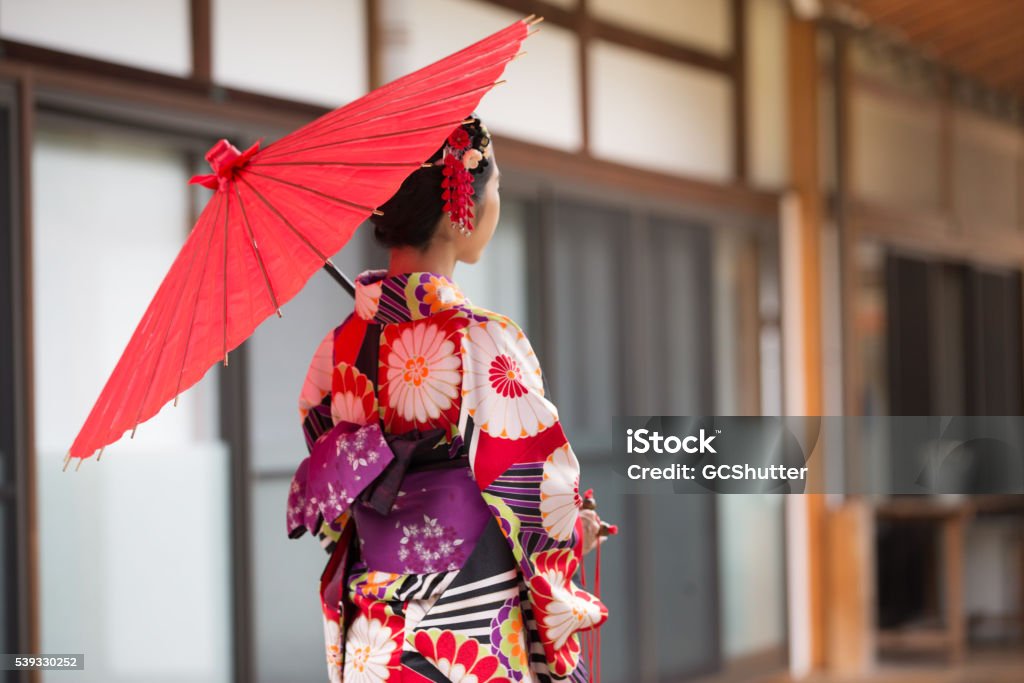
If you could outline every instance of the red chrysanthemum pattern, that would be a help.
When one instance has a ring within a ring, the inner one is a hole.
[[[335,367],[332,378],[332,399],[331,410],[333,422],[337,424],[342,421],[363,425],[370,424],[378,418],[377,402],[372,382],[368,377],[352,365],[342,362]]]
[[[449,680],[455,683],[514,683],[505,667],[495,655],[489,653],[487,648],[473,638],[447,630],[433,628],[415,632],[414,647]]]
[[[489,373],[489,381],[496,392],[505,398],[517,398],[527,393],[527,389],[522,380],[522,371],[514,359],[504,353],[493,358]]]

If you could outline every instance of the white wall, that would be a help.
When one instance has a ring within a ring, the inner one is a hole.
[[[90,0],[86,2],[70,2],[66,0],[3,0],[0,4],[0,35],[7,39],[179,76],[187,76],[191,71],[191,48],[189,0],[162,0],[158,2],[140,2],[136,0]]]

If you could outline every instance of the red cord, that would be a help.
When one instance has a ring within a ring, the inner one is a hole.
[[[600,558],[601,538],[599,535],[596,549],[594,579],[595,587],[595,596],[600,600]],[[597,631],[594,637],[594,643],[596,652],[597,666],[596,676],[593,683],[600,683],[600,667],[601,663],[600,650],[600,629],[592,629]]]

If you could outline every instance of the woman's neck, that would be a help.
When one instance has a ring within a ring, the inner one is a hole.
[[[443,275],[449,279],[453,279],[453,273],[456,262],[456,257],[453,249],[447,248],[448,244],[447,243],[433,244],[425,251],[410,247],[397,247],[391,249],[387,272],[388,276],[412,272],[431,272]]]

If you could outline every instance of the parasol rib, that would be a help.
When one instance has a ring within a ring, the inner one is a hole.
[[[153,369],[148,382],[147,387],[135,418],[132,434],[132,439],[138,424],[143,408],[147,399],[160,364],[164,357],[161,353],[155,361]],[[168,320],[161,345],[161,349],[165,348],[172,326],[173,321],[177,314],[180,307],[182,297],[174,297],[174,307],[170,319]],[[188,268],[183,282],[187,284],[193,270],[195,264],[197,252],[193,252],[190,259]]]
[[[256,163],[250,164],[248,168],[268,166],[305,166],[309,165],[324,166],[336,166],[361,168],[386,167],[412,167],[422,165],[422,162],[416,161],[379,163],[371,162],[320,161],[309,161],[307,162],[278,162]]]
[[[329,257],[325,255],[301,232],[290,223],[280,212],[276,207],[272,204],[250,183],[241,176],[239,178],[249,189],[253,191],[256,195],[282,222],[287,227],[305,243],[322,261],[326,262]],[[254,173],[252,175],[263,175]]]
[[[212,243],[214,231],[215,230],[211,229],[206,251],[204,257],[203,264],[203,268],[200,274],[199,285],[196,291],[196,296],[193,302],[193,306],[180,369],[175,392],[175,405],[177,405],[178,395],[180,394],[181,382],[184,372],[191,344],[192,337],[192,333],[194,329],[195,317],[198,306],[199,296],[202,290],[202,283],[204,279],[209,259],[209,254],[212,249]],[[221,206],[223,202],[223,194],[214,218],[215,222],[219,218]]]
[[[243,218],[243,222],[246,228],[250,244],[254,255],[260,268],[263,277],[267,292],[279,318],[282,317],[281,311],[264,262],[258,248],[250,221],[239,191],[237,184],[233,186],[241,208]]]
[[[295,150],[289,150],[289,154],[296,154],[343,144],[350,144],[356,142],[365,142],[383,139],[420,132],[445,128],[453,128],[461,123],[465,122],[465,118],[461,120],[428,126],[393,131],[367,136],[340,140]],[[494,83],[491,83],[481,89],[493,87]]]
[[[230,214],[230,195],[228,194],[225,199],[226,205],[224,220],[224,232],[223,237],[224,241],[223,256],[223,293],[222,342],[224,362],[225,368],[228,364],[227,335],[227,311],[228,289],[227,285],[228,271],[229,216]]]
[[[308,192],[332,201],[361,210],[373,212],[374,214],[381,215],[380,211],[351,202],[293,182],[284,180],[273,176],[253,171],[250,171],[251,175],[257,176],[272,181],[291,187]],[[252,185],[246,182],[249,187],[256,191]]]

